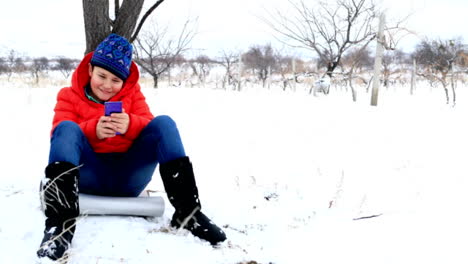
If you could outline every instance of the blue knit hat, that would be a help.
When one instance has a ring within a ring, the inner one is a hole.
[[[127,39],[116,34],[112,33],[98,45],[91,59],[91,64],[95,66],[101,67],[109,71],[121,79],[125,81],[129,75],[132,58],[132,46]]]

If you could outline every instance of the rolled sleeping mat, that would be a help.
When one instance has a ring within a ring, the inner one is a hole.
[[[79,193],[79,199],[80,215],[110,215],[133,216],[140,216],[159,217],[163,215],[165,207],[164,199],[160,196],[148,197],[122,197],[100,196]],[[45,207],[41,198],[41,208],[44,213]]]
[[[118,197],[100,196],[85,194],[79,194],[79,198],[80,214],[85,215],[117,215],[142,216],[159,217],[163,215],[165,207],[164,199],[160,196],[148,197]]]

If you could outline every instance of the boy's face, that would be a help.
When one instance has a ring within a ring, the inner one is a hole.
[[[90,80],[90,84],[93,95],[98,99],[103,101],[107,101],[115,95],[122,89],[124,81],[115,75],[108,71],[100,67],[96,66],[93,67],[90,63],[89,65],[89,74],[91,78]]]

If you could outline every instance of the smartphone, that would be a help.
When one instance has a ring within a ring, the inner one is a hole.
[[[114,101],[110,102],[106,102],[104,103],[105,109],[105,116],[109,116],[113,113],[122,113],[122,102],[120,101]],[[120,133],[118,132],[116,132],[116,135],[120,135]]]
[[[122,102],[120,101],[114,101],[112,102],[106,102],[104,103],[105,107],[105,116],[109,116],[113,113],[121,113],[122,111]]]

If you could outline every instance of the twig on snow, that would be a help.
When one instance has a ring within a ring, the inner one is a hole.
[[[377,214],[373,215],[365,216],[354,218],[353,219],[354,221],[359,220],[361,220],[373,218],[381,216],[383,214]]]

